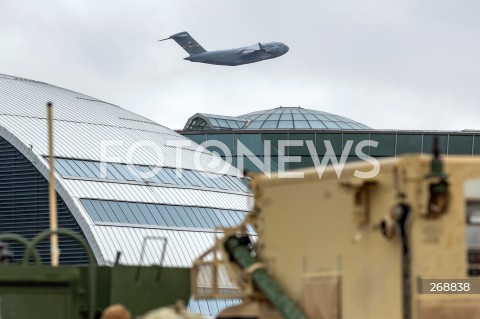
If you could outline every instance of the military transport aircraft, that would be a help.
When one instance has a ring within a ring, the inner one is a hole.
[[[164,39],[158,40],[161,41],[171,39],[175,40],[190,56],[183,59],[193,62],[197,62],[209,64],[234,66],[258,62],[264,60],[276,58],[283,55],[289,51],[289,47],[281,42],[260,43],[250,46],[234,49],[207,51],[190,36],[188,32],[181,32]]]

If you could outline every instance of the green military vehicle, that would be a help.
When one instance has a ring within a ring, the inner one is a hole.
[[[87,319],[99,318],[104,309],[113,304],[122,304],[135,315],[141,315],[152,309],[174,304],[181,299],[186,305],[190,295],[190,270],[186,268],[167,268],[159,266],[133,266],[115,265],[111,267],[105,266],[97,266],[90,248],[79,235],[69,230],[59,229],[56,234],[71,237],[79,241],[87,252],[90,264],[79,266],[63,265],[53,266],[40,264],[40,259],[35,247],[41,241],[48,238],[52,232],[47,230],[41,233],[30,242],[20,236],[12,234],[0,234],[0,241],[15,241],[25,245],[25,254],[20,264],[6,263],[11,255],[5,245],[0,245],[0,259],[2,263],[0,267],[0,319],[24,319],[28,318],[45,319]]]

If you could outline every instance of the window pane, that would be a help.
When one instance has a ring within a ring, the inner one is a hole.
[[[295,121],[294,124],[295,124],[295,128],[300,129],[304,129],[302,128],[309,129],[310,127],[310,126],[308,122],[306,121]]]
[[[121,164],[117,166],[114,165],[128,180],[133,180],[139,182],[144,182],[144,181],[139,175],[136,169],[136,165]]]
[[[159,210],[157,209],[159,205],[149,204],[145,204],[146,208],[149,210],[150,214],[154,220],[155,221],[154,224],[161,226],[168,226],[166,221],[165,220],[162,216]]]
[[[166,221],[167,226],[173,227],[177,226],[177,225],[171,215],[167,209],[165,205],[156,205],[156,207],[165,221]]]
[[[227,122],[230,128],[238,128],[238,125],[236,125],[236,122],[231,120],[227,120]]]
[[[138,177],[144,180],[145,181],[154,182],[151,176],[153,174],[152,169],[148,166],[140,165],[136,165],[134,166],[138,173]]]
[[[108,203],[110,206],[116,217],[120,223],[129,223],[129,222],[125,214],[121,208],[118,202],[114,201],[108,201]]]
[[[127,219],[129,223],[133,224],[137,224],[139,223],[137,219],[135,218],[134,214],[130,208],[129,205],[129,203],[123,202],[118,202],[118,203],[120,207]]]
[[[310,121],[318,121],[318,119],[312,114],[307,113],[303,115],[305,116],[305,118]]]
[[[349,152],[348,155],[353,156],[359,155],[361,154],[356,154],[356,148],[358,144],[369,140],[369,134],[360,134],[354,133],[356,134],[343,134],[343,143],[345,152],[347,151],[346,146],[348,140],[353,141],[353,144],[352,144]],[[367,145],[360,150],[365,154],[368,155],[370,154],[370,148],[369,144],[364,143],[361,145],[365,144]],[[338,154],[336,155],[340,155],[342,154]]]
[[[334,153],[337,157],[341,155],[343,150],[343,141],[341,133],[331,133],[329,134],[316,134],[316,144],[317,154],[322,157],[324,156],[327,150],[327,147],[332,148]]]
[[[193,171],[185,170],[184,173],[186,177],[187,175],[190,181],[193,181],[194,185],[193,183],[194,186],[205,187],[206,185],[197,177],[191,172]]]
[[[83,171],[81,167],[78,164],[79,161],[75,160],[68,160],[69,163],[74,170],[80,175],[77,176],[84,177],[88,177],[87,173]]]
[[[332,121],[339,121],[343,120],[341,118],[331,114],[324,114],[326,115],[321,116],[323,115],[315,115],[319,118],[322,117],[326,117],[328,119]]]
[[[208,137],[209,140],[219,141],[226,145],[228,148],[231,154],[234,154],[234,138],[233,134],[209,134]],[[224,157],[229,154],[224,154],[223,150],[217,147],[213,146],[209,146],[207,149],[213,152],[214,151],[218,153],[222,156]]]
[[[211,229],[215,228],[215,223],[210,217],[206,209],[207,208],[197,207],[199,214],[203,219],[203,221],[207,224],[207,228]]]
[[[222,210],[217,209],[213,209],[213,213],[215,214],[216,218],[219,222],[219,224],[217,224],[217,227],[231,227],[230,223],[228,223],[228,222],[224,215],[221,211]]]
[[[242,190],[239,186],[234,179],[236,177],[225,175],[222,178],[227,185],[229,186],[229,190],[241,192]]]
[[[293,121],[279,121],[278,128],[294,128]]]
[[[190,139],[196,143],[199,144],[201,144],[206,141],[207,137],[206,134],[184,134],[184,136]]]
[[[288,154],[294,156],[301,155],[310,156],[310,152],[307,145],[307,140],[310,145],[311,143],[314,149],[315,147],[315,134],[309,134],[291,133],[289,136],[289,144],[293,141],[296,143],[302,144],[302,146],[297,146],[289,145],[288,150]]]
[[[148,209],[147,205],[142,203],[138,203],[137,205],[146,221],[147,224],[150,225],[157,225],[156,221],[153,216],[149,209]]]
[[[89,214],[93,221],[97,222],[98,221],[102,221],[99,214],[96,211],[93,205],[91,200],[83,199],[82,198],[81,202],[85,208],[88,214]]]
[[[263,155],[263,145],[261,137],[261,134],[256,133],[254,134],[236,134],[236,139],[237,141],[242,143],[246,148],[254,154],[254,155],[259,156]]]
[[[241,220],[237,218],[239,217],[233,212],[235,211],[225,210],[222,209],[221,211],[229,224],[232,226],[230,227],[234,227],[241,223]]]
[[[84,176],[91,178],[96,178],[96,177],[95,173],[91,171],[89,167],[84,163],[86,162],[80,161],[76,161],[77,166],[80,168],[85,175]]]
[[[119,221],[119,220],[116,216],[116,215],[111,208],[107,201],[101,200],[103,201],[99,201],[107,215],[111,222],[118,223]]]
[[[334,122],[343,129],[350,130],[353,128],[348,124],[344,122],[338,121],[339,122]]]
[[[175,226],[180,227],[185,227],[185,225],[183,221],[182,221],[174,207],[169,205],[165,205],[165,207],[169,214],[173,220],[175,224]]]
[[[205,210],[208,215],[213,222],[214,223],[214,227],[221,227],[222,224],[218,217],[216,215],[213,209],[211,208],[206,208]]]
[[[334,122],[328,121],[324,121],[323,124],[328,128],[337,129],[341,128]]]
[[[202,228],[204,227],[200,220],[196,215],[194,210],[190,207],[184,207],[184,208],[191,220],[193,224],[193,227],[198,228]]]
[[[263,123],[263,121],[254,121],[252,122],[248,125],[248,129],[256,129],[260,128]]]
[[[212,181],[216,184],[219,189],[228,190],[229,188],[227,184],[225,184],[221,175],[220,176],[219,174],[217,178],[213,178]]]
[[[327,116],[326,116],[319,114],[315,114],[315,117],[320,120],[323,121],[327,121],[332,120]]]
[[[177,177],[174,169],[166,168],[165,171],[168,176],[173,180],[176,185],[181,185],[188,186],[190,185],[187,180],[183,177],[184,173],[184,171],[180,171],[181,177]]]
[[[370,155],[377,157],[384,157],[395,156],[396,140],[396,134],[380,134],[370,133],[370,139],[378,142],[377,147],[370,147]]]
[[[74,169],[70,164],[69,161],[65,160],[66,159],[57,158],[57,163],[59,163],[64,170],[67,171],[69,176],[72,176],[77,177],[81,175],[75,170]]]
[[[268,119],[268,121],[273,121],[278,122],[278,121],[280,118],[280,113],[274,113],[270,115]]]
[[[207,299],[208,306],[212,314],[213,313],[218,313],[219,311],[217,304],[215,299]]]
[[[142,212],[137,204],[138,203],[129,203],[129,206],[134,214],[134,215],[140,224],[148,224],[148,223]]]
[[[437,137],[439,141],[439,146],[441,155],[442,154],[447,154],[447,147],[448,137],[445,135],[423,135],[423,148],[422,153],[425,154],[432,154],[433,150],[434,138]]]
[[[239,191],[236,189],[236,185],[231,182],[228,176],[224,175],[221,175],[220,178],[223,182],[226,186],[227,184],[227,190],[235,191]]]
[[[71,176],[71,175],[60,163],[59,159],[55,159],[55,163],[54,163],[57,173],[63,177]]]
[[[101,204],[100,201],[96,200],[92,200],[92,204],[94,207],[99,216],[101,221],[106,222],[112,222],[107,213]]]
[[[164,184],[162,180],[160,179],[159,174],[160,169],[154,166],[150,166],[149,169],[150,169],[152,173],[150,174],[150,178],[153,183],[160,184]],[[151,175],[155,173],[157,175]]]
[[[312,129],[313,128],[326,128],[326,127],[323,123],[323,122],[315,120],[311,120],[313,121],[309,121],[309,123]]]
[[[232,180],[237,184],[239,189],[243,192],[248,192],[249,190],[249,182],[245,179],[244,178],[232,177]]]
[[[157,177],[163,182],[161,183],[168,184],[175,184],[175,182],[170,176],[167,172],[167,169],[169,168],[163,168],[157,173]]]
[[[277,123],[279,122],[276,121],[265,121],[263,125],[262,124],[262,129],[275,129],[277,127]]]
[[[190,228],[194,227],[194,224],[183,207],[179,206],[171,206],[176,210],[177,214],[182,221],[182,225],[185,227],[189,227]]]
[[[100,172],[99,163],[97,162],[88,161],[84,161],[85,165],[89,167],[90,171],[94,174],[95,178],[100,178]]]
[[[197,301],[199,306],[199,307],[202,314],[206,314],[210,313],[209,306],[208,308],[207,300],[199,300]]]
[[[206,173],[196,171],[192,171],[192,172],[197,178],[202,180],[202,182],[210,188],[216,188],[217,186],[211,180],[211,176],[216,176],[216,174]]]
[[[75,171],[77,175],[75,176],[82,177],[86,177],[86,175],[76,164],[76,160],[70,160],[70,159],[65,161],[71,166],[69,167]]]
[[[217,119],[218,122],[220,126],[224,128],[228,128],[229,127],[227,121],[222,119]]]
[[[397,137],[397,147],[396,154],[398,155],[406,153],[421,153],[422,149],[422,135],[420,134],[398,134]]]
[[[299,113],[295,113],[294,115],[293,113],[293,119],[296,121],[294,122],[301,121],[306,121],[306,119],[303,114]]]
[[[480,137],[479,135],[475,135],[474,137],[474,141],[473,154],[475,155],[479,155],[480,153]]]
[[[107,177],[108,179],[117,180],[124,180],[124,178],[117,170],[112,164],[108,163],[106,164],[107,170]]]
[[[463,154],[470,155],[472,154],[472,150],[473,136],[471,135],[450,135],[449,138],[448,153],[451,154]]]

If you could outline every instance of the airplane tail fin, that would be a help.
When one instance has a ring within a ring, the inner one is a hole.
[[[175,40],[185,51],[191,55],[194,55],[202,53],[207,52],[201,45],[190,36],[188,32],[181,32],[176,34],[175,34],[165,39],[159,40],[160,41],[171,39]]]

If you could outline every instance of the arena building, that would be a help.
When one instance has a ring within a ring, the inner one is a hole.
[[[220,159],[207,150],[200,148],[186,138],[163,126],[115,105],[78,93],[40,82],[0,74],[0,233],[17,233],[30,239],[49,227],[48,184],[49,169],[46,102],[53,102],[55,145],[55,169],[59,227],[70,229],[82,234],[92,249],[99,265],[107,265],[114,262],[119,252],[121,264],[161,264],[165,266],[190,267],[195,258],[212,246],[216,227],[234,226],[240,223],[248,210],[250,196],[246,182],[236,168],[224,163],[222,173],[209,168],[209,163]],[[82,247],[74,241],[61,237],[60,242],[60,262],[64,264],[86,263],[87,259]],[[203,302],[192,301],[189,308],[207,315],[214,315],[223,308],[236,302],[232,300],[211,300]],[[49,262],[49,242],[44,240],[38,248],[44,262]],[[12,243],[11,248],[19,260],[22,248]]]

